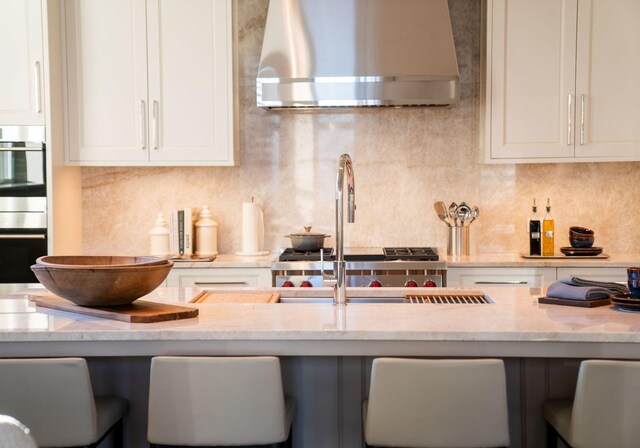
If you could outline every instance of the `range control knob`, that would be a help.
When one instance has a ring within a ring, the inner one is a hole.
[[[435,287],[437,286],[435,282],[431,280],[428,280],[424,282],[423,286],[426,287]]]
[[[294,286],[293,282],[289,281],[285,281],[282,283],[282,287],[294,287]]]
[[[370,282],[368,286],[371,287],[382,287],[382,286],[381,282],[377,280],[374,280]]]
[[[417,287],[418,285],[414,280],[410,280],[406,282],[404,286],[407,287]]]
[[[311,282],[307,281],[302,281],[299,286],[302,287],[312,287],[312,286]]]

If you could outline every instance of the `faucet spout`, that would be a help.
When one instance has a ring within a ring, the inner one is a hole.
[[[352,224],[355,220],[355,184],[352,160],[348,154],[343,154],[340,158],[336,183],[336,248],[335,252],[336,256],[334,263],[334,274],[336,282],[334,286],[334,305],[346,305],[347,298],[346,293],[346,265],[344,257],[344,181],[346,176],[347,184],[347,221]]]

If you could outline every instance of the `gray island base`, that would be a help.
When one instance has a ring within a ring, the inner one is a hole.
[[[489,288],[481,290],[491,299],[491,304],[412,304],[388,303],[408,292],[450,292],[450,289],[349,289],[349,296],[362,302],[339,307],[323,302],[331,293],[329,289],[293,290],[281,289],[285,304],[194,304],[200,311],[198,318],[150,324],[132,324],[34,307],[23,292],[5,295],[0,302],[0,348],[2,357],[34,357],[83,356],[89,361],[95,393],[120,395],[130,400],[131,410],[126,426],[128,448],[146,447],[146,421],[150,358],[157,355],[210,355],[215,356],[274,355],[281,357],[285,392],[297,398],[298,408],[293,427],[294,446],[307,448],[362,447],[361,403],[367,397],[371,360],[378,356],[436,357],[494,357],[504,359],[507,371],[511,440],[511,447],[544,447],[544,424],[541,414],[541,403],[546,399],[572,395],[580,360],[590,358],[640,359],[640,314],[619,312],[610,306],[589,309],[537,303],[544,290],[523,288]],[[184,305],[197,294],[196,290],[167,288],[154,291],[153,300]]]

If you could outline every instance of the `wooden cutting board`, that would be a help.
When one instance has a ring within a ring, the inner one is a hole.
[[[239,293],[231,292],[227,293],[215,292],[207,292],[195,298],[191,303],[277,303],[280,298],[280,293]]]
[[[609,298],[596,299],[592,300],[580,300],[564,299],[545,297],[539,297],[537,302],[544,304],[551,304],[568,306],[583,307],[590,308],[608,305],[612,304]]]
[[[42,295],[30,295],[29,299],[33,301],[37,307],[48,308],[80,314],[109,319],[132,323],[151,323],[197,317],[200,310],[196,308],[139,300],[127,305],[111,307],[86,307],[77,305],[67,300],[52,294]]]

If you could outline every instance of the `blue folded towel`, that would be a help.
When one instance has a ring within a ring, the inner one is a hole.
[[[583,279],[576,277],[563,279],[550,285],[547,290],[547,297],[564,299],[581,300],[592,300],[606,298],[612,295],[621,293],[627,291],[626,287],[615,283],[593,281]]]
[[[572,278],[560,280],[564,283],[576,286],[595,286],[604,288],[608,290],[612,293],[621,294],[629,293],[627,286],[623,284],[612,282],[605,282],[585,279],[574,276],[570,277]]]
[[[594,286],[576,286],[559,281],[550,285],[547,290],[547,297],[554,298],[578,300],[592,300],[610,297],[611,291],[605,288]]]

